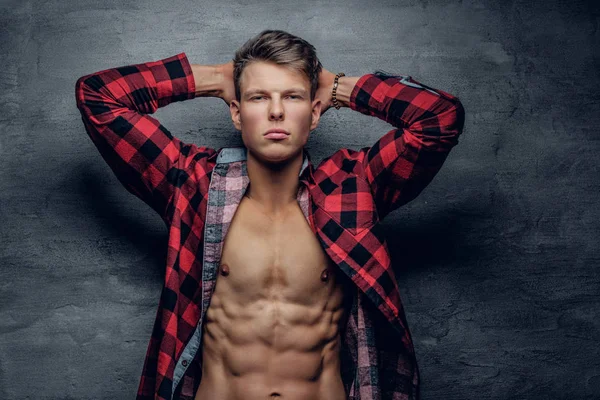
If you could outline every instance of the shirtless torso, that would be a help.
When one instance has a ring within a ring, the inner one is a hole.
[[[345,400],[346,394],[341,380],[339,352],[341,344],[341,333],[348,315],[349,281],[324,252],[297,203],[276,218],[266,215],[252,199],[244,197],[237,210],[225,240],[218,278],[204,324],[202,344],[203,368],[201,381],[195,400],[277,399],[298,400]]]

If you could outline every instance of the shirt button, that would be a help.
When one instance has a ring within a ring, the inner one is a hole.
[[[182,364],[185,368],[188,364],[188,361],[187,360],[183,360],[182,363]]]

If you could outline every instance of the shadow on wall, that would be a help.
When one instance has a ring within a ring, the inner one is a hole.
[[[466,265],[476,265],[476,260],[486,256],[486,250],[482,243],[473,243],[472,225],[468,219],[455,212],[455,209],[443,209],[431,214],[425,215],[421,214],[417,217],[410,217],[401,213],[394,218],[390,218],[383,223],[390,252],[393,261],[394,271],[398,276],[417,272],[421,273],[429,269],[434,270],[459,263]],[[479,215],[478,218],[491,218],[491,215]]]
[[[129,277],[132,282],[139,282],[142,276],[146,280],[163,282],[166,262],[166,255],[168,239],[168,233],[162,221],[151,208],[139,199],[125,190],[120,183],[115,186],[111,181],[117,179],[110,174],[110,180],[106,180],[106,174],[98,171],[98,167],[90,163],[83,163],[73,169],[74,175],[70,182],[74,196],[80,198],[82,207],[86,208],[90,215],[95,216],[94,226],[89,228],[97,232],[100,239],[108,238],[106,242],[98,245],[111,246],[106,251],[115,253],[117,258],[119,253],[134,251],[145,255],[142,259],[128,265],[119,264],[115,266],[122,277]],[[122,259],[131,259],[128,254]],[[124,196],[130,196],[124,202]],[[160,222],[153,223],[153,219]]]

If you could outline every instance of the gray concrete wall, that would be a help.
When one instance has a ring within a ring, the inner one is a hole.
[[[264,28],[285,29],[314,43],[325,68],[356,76],[379,69],[410,75],[421,82],[459,96],[467,112],[465,132],[440,173],[417,199],[390,215],[385,222],[422,373],[423,399],[600,399],[599,153],[600,145],[600,8],[591,1],[387,1],[302,2],[204,1],[49,1],[3,0],[0,7],[0,399],[134,399],[159,297],[166,245],[166,229],[152,210],[121,187],[86,135],[73,97],[76,78],[102,69],[163,58],[184,51],[194,63],[214,64],[228,61],[241,43]],[[241,145],[222,100],[205,98],[174,104],[154,114],[180,139],[214,147]],[[307,147],[316,163],[343,146],[355,149],[372,144],[391,127],[373,118],[346,109],[327,112]]]

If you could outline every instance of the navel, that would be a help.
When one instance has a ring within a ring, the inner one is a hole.
[[[321,277],[320,277],[323,282],[327,282],[329,279],[329,271],[330,270],[326,269],[321,273]]]
[[[222,264],[221,267],[221,275],[224,276],[228,276],[230,272],[228,265],[224,264]]]

